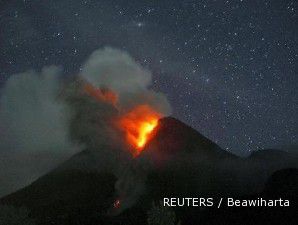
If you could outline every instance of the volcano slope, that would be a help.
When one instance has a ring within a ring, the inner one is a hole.
[[[146,213],[151,206],[152,201],[158,201],[165,197],[211,197],[215,198],[226,197],[252,198],[262,196],[269,198],[279,198],[278,193],[291,193],[285,196],[297,201],[297,170],[283,170],[292,167],[297,167],[297,157],[284,152],[274,150],[257,152],[246,158],[241,158],[223,150],[218,146],[195,130],[176,119],[168,117],[160,120],[152,138],[147,144],[141,155],[132,161],[136,170],[142,170],[145,189],[137,196],[132,194],[138,187],[138,183],[123,187],[124,199],[120,200],[133,202],[129,208],[114,209],[113,204],[119,195],[115,189],[115,184],[119,178],[111,172],[100,169],[98,165],[102,160],[98,154],[93,150],[88,149],[74,156],[59,167],[26,187],[1,199],[0,203],[18,207],[23,206],[31,210],[31,215],[40,225],[67,225],[80,224],[84,225],[103,224],[146,224]],[[269,210],[262,210],[261,217],[258,221],[260,214],[258,208],[250,209],[235,209],[231,210],[224,207],[220,209],[210,208],[196,208],[181,207],[175,209],[177,217],[181,219],[182,224],[214,224],[224,220],[228,224],[237,224],[244,219],[249,223],[246,213],[255,218],[254,224],[264,222],[264,218],[270,217],[277,221],[285,220],[282,215]],[[286,213],[294,218],[296,209],[292,206]],[[130,172],[129,180],[134,182],[134,172]],[[114,217],[109,212],[115,210]],[[278,172],[269,178],[277,170],[282,170]]]

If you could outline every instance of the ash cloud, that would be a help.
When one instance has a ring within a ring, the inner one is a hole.
[[[83,66],[81,72],[74,81],[66,85],[63,98],[67,104],[71,108],[70,133],[73,141],[83,144],[91,151],[102,151],[102,165],[112,165],[123,156],[125,160],[120,160],[120,164],[131,156],[129,152],[122,153],[125,148],[123,134],[114,126],[115,119],[130,110],[137,105],[145,104],[149,105],[157,111],[164,115],[168,115],[171,109],[166,97],[161,93],[156,92],[150,89],[152,78],[151,72],[142,68],[128,53],[109,47],[97,50],[91,54]],[[117,105],[109,104],[109,102],[102,101],[84,91],[85,84],[90,84],[97,89],[106,89],[110,90],[117,95]],[[114,167],[118,168],[118,162]]]
[[[1,94],[1,104],[0,119],[2,126],[1,150],[5,149],[12,151],[32,153],[41,152],[68,152],[72,153],[79,150],[71,144],[68,137],[67,118],[67,110],[65,105],[57,100],[60,89],[59,68],[53,66],[51,67],[45,67],[40,73],[33,71],[13,75],[9,78],[4,87]]]
[[[107,48],[96,50],[98,51],[93,52],[89,58],[86,62],[82,69],[81,76],[85,78],[90,82],[95,85],[99,87],[103,86],[108,87],[120,95],[124,93],[133,92],[131,93],[148,90],[146,89],[151,83],[151,73],[143,68],[138,64],[125,52],[111,48],[107,47]]]
[[[83,67],[80,76],[81,76],[94,85],[98,87],[108,88],[116,92],[119,97],[120,110],[126,110],[136,105],[144,103],[149,104],[158,111],[166,115],[170,114],[171,108],[167,98],[161,93],[156,92],[149,89],[152,82],[152,76],[150,72],[142,67],[126,52],[108,47],[93,52]]]

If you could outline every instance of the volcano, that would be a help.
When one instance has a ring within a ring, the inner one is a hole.
[[[38,224],[47,225],[65,225],[82,224],[86,225],[101,224],[146,224],[147,212],[153,201],[158,201],[164,197],[174,197],[178,196],[187,197],[191,196],[196,197],[200,196],[204,197],[247,196],[255,196],[266,192],[267,197],[276,192],[279,188],[273,177],[278,176],[286,183],[291,182],[297,178],[297,170],[293,169],[285,172],[279,172],[271,177],[275,171],[297,166],[297,157],[283,152],[271,150],[267,154],[265,150],[260,153],[256,153],[247,158],[241,158],[222,149],[216,144],[192,128],[172,117],[166,117],[160,120],[152,132],[152,137],[146,144],[140,155],[135,160],[137,165],[149,158],[153,165],[148,169],[143,169],[141,174],[146,177],[141,179],[146,189],[138,195],[133,196],[133,204],[113,216],[107,213],[115,203],[117,196],[115,185],[118,177],[100,167],[102,160],[95,150],[87,149],[75,155],[55,169],[26,187],[1,199],[0,204],[13,205],[17,207],[24,206],[30,210],[30,216],[38,221]],[[228,225],[236,221],[231,212],[227,208],[221,211],[179,208],[175,210],[182,224],[217,224],[219,219],[229,218]],[[289,186],[283,185],[282,190],[291,193],[290,197],[297,196],[297,183]],[[238,211],[237,221],[241,221],[247,211],[243,210]],[[266,211],[264,217],[271,216],[270,211]],[[256,210],[250,215],[257,215]],[[134,190],[130,190],[123,193],[130,193]],[[117,206],[122,203],[117,200]]]

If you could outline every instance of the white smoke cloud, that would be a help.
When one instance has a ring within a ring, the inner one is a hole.
[[[1,151],[9,149],[14,151],[27,152],[33,153],[42,151],[47,152],[59,151],[64,152],[76,152],[78,149],[71,144],[68,138],[67,111],[65,105],[58,101],[58,95],[61,87],[59,83],[59,68],[54,66],[45,68],[39,73],[33,71],[12,75],[6,83],[1,95],[1,103],[0,119],[2,126],[6,133],[1,136]]]
[[[86,62],[82,69],[81,76],[85,78],[90,82],[95,85],[99,87],[107,87],[111,89],[120,95],[124,93],[133,93],[142,91],[147,90],[147,88],[151,83],[151,73],[143,68],[138,64],[125,52],[115,49],[107,47],[108,48],[101,49],[94,51]]]
[[[94,85],[98,87],[109,88],[118,94],[120,107],[124,110],[129,109],[135,105],[147,103],[157,110],[165,115],[170,114],[171,110],[170,104],[164,94],[153,91],[149,88],[152,82],[152,74],[147,70],[142,67],[127,53],[107,46],[106,48],[97,50],[93,52],[82,68],[81,76]]]

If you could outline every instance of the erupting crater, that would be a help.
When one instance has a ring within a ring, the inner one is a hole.
[[[148,105],[141,105],[137,106],[127,113],[121,116],[119,123],[120,128],[124,131],[126,135],[126,139],[129,144],[133,146],[134,150],[133,155],[136,156],[140,154],[144,148],[146,144],[152,137],[152,132],[156,127],[158,125],[158,121],[162,116],[160,113],[156,112],[153,108]]]
[[[136,106],[127,112],[121,115],[118,121],[118,128],[124,131],[125,136],[126,140],[133,148],[132,153],[134,157],[138,156],[141,153],[145,146],[152,137],[153,131],[157,126],[159,120],[162,116],[162,114],[158,112],[151,106],[147,104],[142,104]],[[87,82],[86,81],[83,87],[84,93],[90,96],[99,101],[108,103],[112,105],[121,112],[118,106],[118,96],[113,90],[105,88],[98,88]]]

